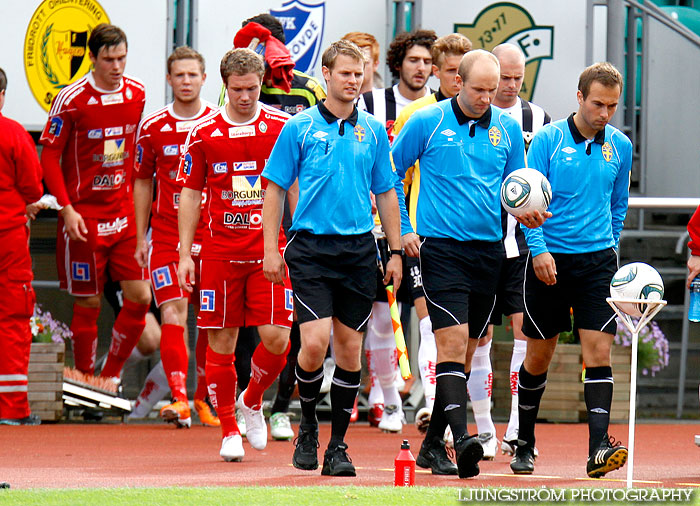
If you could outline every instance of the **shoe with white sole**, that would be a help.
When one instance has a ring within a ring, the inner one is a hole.
[[[173,423],[178,428],[190,428],[191,424],[191,413],[188,402],[174,400],[172,403],[165,406],[160,410],[160,415],[163,420],[169,423]]]
[[[399,433],[402,431],[405,420],[404,414],[402,409],[400,406],[390,405],[384,407],[383,413],[378,425],[379,429],[385,432],[395,433]]]
[[[494,460],[498,447],[498,441],[494,434],[490,433],[482,433],[477,436],[483,448],[483,460]]]
[[[287,413],[279,412],[272,414],[269,420],[271,432],[271,436],[276,440],[290,440],[295,436]]]
[[[262,409],[262,406],[256,410],[247,406],[244,401],[245,390],[240,395],[236,404],[245,419],[246,431],[246,437],[251,446],[257,450],[264,450],[267,444],[267,427]]]
[[[237,434],[223,438],[220,452],[220,456],[227,462],[241,462],[245,454],[242,443],[242,437]]]
[[[517,432],[515,435],[510,437],[506,435],[500,445],[502,454],[507,455],[514,456],[517,448],[517,441],[518,443]],[[533,450],[533,456],[536,460],[539,454],[538,449],[535,447]]]
[[[415,424],[417,428],[420,433],[425,434],[429,426],[432,413],[430,409],[426,407],[421,407],[417,412],[415,416]]]
[[[236,411],[235,415],[238,428],[242,437],[246,437],[247,432],[246,421],[244,416],[240,409],[236,409]]]

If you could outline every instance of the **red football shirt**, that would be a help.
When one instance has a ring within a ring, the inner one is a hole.
[[[200,110],[193,118],[181,118],[174,112],[172,103],[143,118],[139,126],[136,143],[136,152],[134,164],[136,178],[151,179],[156,175],[156,196],[153,203],[151,223],[153,244],[174,249],[178,246],[178,228],[177,213],[182,182],[177,180],[177,174],[180,157],[184,152],[187,136],[194,125],[201,119],[219,109],[204,101]],[[201,244],[203,231],[205,226],[205,215],[203,211],[194,242]],[[207,195],[205,190],[203,194],[203,210]]]
[[[138,79],[124,75],[119,89],[112,91],[100,90],[95,83],[91,72],[87,76],[64,88],[55,97],[40,141],[43,145],[61,149],[62,153],[61,169],[69,202],[61,202],[60,193],[50,188],[56,195],[61,205],[71,204],[82,215],[89,218],[108,219],[133,214],[133,203],[131,187],[135,134],[145,103],[145,87]]]
[[[258,102],[258,109],[253,119],[246,123],[236,123],[229,118],[224,107],[195,126],[188,137],[185,154],[182,160],[179,177],[186,178],[184,187],[200,191],[207,185],[210,193],[202,258],[239,261],[261,261],[264,256],[262,221],[262,205],[267,182],[260,175],[281,129],[290,116],[276,109]],[[280,226],[279,243],[282,247],[287,242]]]
[[[0,214],[2,218],[0,222],[0,231],[25,225],[27,220],[26,215],[26,205],[35,202],[41,198],[43,190],[41,183],[42,173],[33,140],[24,128],[17,122],[4,116],[0,112]]]

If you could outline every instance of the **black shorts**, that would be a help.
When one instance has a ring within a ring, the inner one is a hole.
[[[403,271],[402,272],[402,281],[396,297],[397,301],[406,304],[411,304],[417,298],[424,297],[424,294],[419,259],[414,257],[409,257],[404,254],[402,258]],[[381,302],[388,302],[384,283],[383,282],[383,272],[378,267],[377,272],[377,290],[376,301]]]
[[[509,316],[516,313],[522,313],[524,309],[523,294],[524,275],[527,257],[526,255],[520,255],[516,257],[503,259],[499,276],[496,297],[496,304],[489,323],[497,326],[502,324],[502,316]]]
[[[618,267],[617,255],[613,247],[596,252],[577,254],[552,254],[556,264],[557,280],[556,285],[548,286],[537,278],[532,267],[532,255],[528,255],[525,277],[525,304],[523,332],[527,337],[534,338],[550,339],[562,332],[572,331],[571,313],[573,309],[574,328],[592,330],[614,334],[616,330],[615,312],[606,301],[610,293],[609,288],[610,282]]]
[[[287,264],[294,294],[296,312],[299,324],[334,315],[342,324],[359,331],[363,331],[370,316],[376,289],[375,279],[377,250],[375,241],[371,233],[350,236],[334,235],[316,235],[303,231],[293,234],[285,250],[284,258]]]
[[[469,333],[471,338],[478,338],[484,336],[494,306],[497,281],[503,254],[502,242],[466,241],[437,238],[425,238],[420,247],[420,264],[427,307],[432,322],[433,330],[461,324],[469,323]]]

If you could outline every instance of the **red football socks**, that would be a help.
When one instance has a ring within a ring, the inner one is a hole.
[[[207,385],[205,372],[208,341],[208,333],[206,329],[198,329],[197,340],[195,350],[197,381],[196,391],[194,397],[195,400],[204,400],[207,395]]]
[[[149,309],[150,305],[146,304],[140,304],[130,301],[126,297],[123,301],[123,305],[113,327],[112,339],[107,359],[100,376],[115,377],[119,377],[124,364],[141,337],[146,324],[145,316]]]
[[[73,316],[70,327],[73,334],[71,341],[73,349],[75,368],[84,373],[90,375],[94,374],[96,355],[98,331],[97,326],[97,321],[100,311],[100,307],[94,308],[86,307],[73,303]]]
[[[256,410],[260,408],[265,390],[269,387],[280,374],[286,363],[286,358],[290,347],[289,343],[284,352],[279,355],[272,354],[261,341],[256,348],[251,359],[251,378],[245,393],[244,398],[245,405]]]
[[[210,400],[216,410],[221,424],[223,438],[240,433],[235,416],[236,387],[237,381],[236,371],[234,365],[234,354],[218,354],[208,346],[206,354],[206,377]]]
[[[161,358],[171,392],[174,400],[187,402],[186,381],[188,365],[188,359],[187,350],[184,339],[184,327],[178,325],[168,324],[161,324]]]

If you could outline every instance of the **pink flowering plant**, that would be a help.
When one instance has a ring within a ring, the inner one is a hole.
[[[35,304],[33,316],[30,319],[30,326],[32,334],[32,342],[39,343],[63,343],[72,337],[72,332],[66,324],[60,321],[54,319],[50,312],[43,310],[39,304]]]
[[[638,351],[638,368],[644,376],[650,375],[654,376],[669,364],[669,344],[665,335],[656,322],[652,322],[640,330],[639,334]],[[622,322],[618,321],[617,327],[617,331],[614,338],[614,344],[622,346],[632,347],[632,334]],[[635,324],[638,322],[633,318]]]

